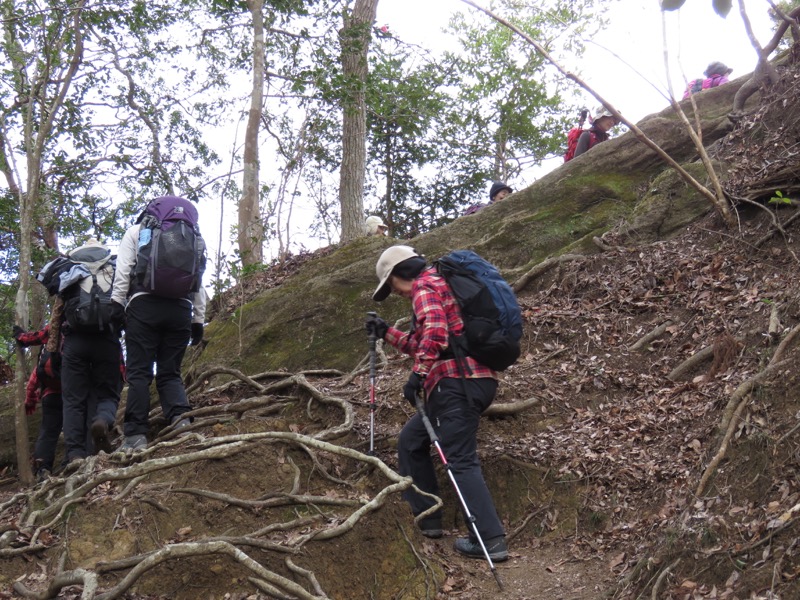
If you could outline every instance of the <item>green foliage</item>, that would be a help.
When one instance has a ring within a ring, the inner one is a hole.
[[[137,1],[93,4],[79,13],[84,49],[79,68],[42,150],[42,171],[38,176],[42,203],[35,207],[37,234],[44,244],[56,234],[68,240],[90,233],[104,239],[120,236],[125,209],[120,211],[120,194],[107,192],[117,189],[138,205],[160,193],[175,188],[191,192],[209,165],[218,159],[203,141],[193,116],[192,84],[197,73],[178,63],[185,62],[180,45],[174,42],[171,28],[177,27],[195,2],[184,2],[179,12],[173,3]],[[65,37],[65,24],[73,18],[63,3],[52,0],[47,9],[32,1],[6,2],[2,8],[5,16],[14,15],[3,22],[7,32],[0,50],[7,58],[8,68],[0,71],[0,124],[8,134],[0,154],[10,173],[19,173],[33,149],[22,136],[27,124],[35,131],[47,117],[47,94],[33,97],[35,81],[54,79],[66,65],[73,44]],[[165,71],[176,77],[171,86],[163,75]],[[15,182],[24,191],[27,181]]]
[[[454,77],[442,65],[390,38],[378,40],[371,59],[368,89],[368,151],[370,163],[371,183],[381,197],[378,208],[394,237],[409,237],[446,223],[457,215],[459,194],[453,192],[464,187],[462,182],[454,178],[455,171],[442,176],[452,150],[440,134],[443,119],[450,111],[451,99],[444,89],[455,83]]]
[[[482,150],[484,157],[472,166],[492,179],[510,180],[545,159],[562,153],[566,133],[571,125],[571,119],[564,116],[576,112],[576,108],[565,102],[563,84],[540,56],[517,36],[500,24],[471,15],[458,15],[451,20],[450,28],[459,38],[463,52],[448,54],[453,70],[459,74],[461,81],[458,89],[459,117],[455,124],[461,129],[474,123],[468,143],[458,145],[472,153]],[[580,55],[582,48],[581,38],[590,34],[603,23],[593,2],[548,2],[534,7],[511,0],[503,0],[501,7],[494,9],[531,37],[538,40],[558,40],[573,53]],[[552,42],[544,41],[544,47],[552,47]]]
[[[789,198],[784,196],[780,190],[775,190],[775,195],[770,198],[769,204],[780,205],[791,205],[793,201]]]

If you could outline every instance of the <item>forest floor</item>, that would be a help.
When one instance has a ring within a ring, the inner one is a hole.
[[[741,211],[742,229],[732,236],[711,216],[671,240],[646,245],[609,234],[604,238],[611,250],[565,264],[539,278],[518,295],[527,321],[521,360],[502,375],[496,406],[536,398],[535,406],[517,414],[484,418],[478,440],[485,474],[509,533],[510,559],[496,567],[505,588],[501,592],[485,561],[461,558],[451,549],[455,536],[462,535],[444,477],[443,498],[452,518],[442,540],[427,540],[415,531],[406,507],[398,495],[344,538],[308,551],[303,560],[332,598],[592,599],[603,598],[731,599],[800,597],[797,512],[800,508],[800,435],[796,435],[800,400],[795,344],[781,345],[800,322],[798,245],[790,233],[761,241],[773,219],[762,210]],[[174,488],[201,488],[251,499],[263,497],[264,491],[291,488],[293,467],[301,457],[267,444],[219,461],[185,464],[167,473],[155,473],[133,493],[124,482],[106,482],[94,489],[64,527],[45,528],[36,540],[49,548],[0,561],[0,598],[15,598],[11,585],[18,580],[33,590],[46,584],[69,541],[68,564],[74,566],[135,555],[166,544],[259,529],[267,513],[211,498],[186,498]],[[133,599],[180,598],[254,599],[272,597],[247,588],[247,573],[239,566],[208,557],[154,569],[121,597]],[[400,395],[410,365],[405,357],[389,352],[377,379],[376,454],[394,469],[396,434],[412,412]],[[309,433],[336,413],[313,411],[301,403],[280,414],[195,422],[204,441],[261,430],[265,424],[278,431]],[[318,389],[345,399],[355,408],[353,432],[344,444],[363,451],[369,439],[369,377],[363,372],[352,377],[321,377],[313,380]],[[436,590],[404,596],[386,543],[400,529],[422,568],[436,573]],[[782,366],[760,379],[734,417],[728,450],[698,494],[703,475],[720,446],[720,421],[741,386],[765,370],[779,352]],[[329,475],[308,486],[319,498],[343,493],[332,477],[355,474],[332,458],[324,465]],[[246,393],[206,392],[191,396],[195,409],[233,405],[248,400]],[[673,371],[692,355],[711,346],[709,358],[676,375]],[[120,466],[102,454],[88,469],[95,474]],[[387,584],[366,595],[352,592],[384,576]],[[0,527],[12,525],[18,515],[13,506],[0,515]],[[59,598],[79,598],[80,586],[63,589]],[[16,491],[7,478],[0,505]],[[159,452],[173,456],[182,447],[165,445]],[[120,581],[113,574],[102,581],[107,586]],[[202,443],[187,439],[189,452]],[[643,343],[661,325],[664,330]],[[776,214],[784,219],[794,208]]]

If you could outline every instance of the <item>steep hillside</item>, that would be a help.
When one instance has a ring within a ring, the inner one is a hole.
[[[494,262],[512,279],[550,256],[573,252],[597,252],[592,239],[639,212],[639,233],[661,239],[710,209],[707,203],[699,202],[680,179],[667,177],[642,203],[642,194],[665,168],[661,160],[629,132],[560,167],[524,190],[487,209],[412,240],[417,250],[433,258],[452,248],[471,247]],[[209,328],[209,342],[195,362],[198,371],[211,365],[224,364],[250,372],[264,369],[326,367],[347,369],[357,357],[362,328],[341,326],[359,323],[365,310],[369,310],[376,258],[393,240],[363,239],[313,261],[293,277],[256,295],[235,296],[236,303],[224,302],[233,312],[219,316]],[[691,161],[697,153],[687,133],[671,109],[644,119],[638,126],[681,163]],[[698,96],[698,107],[706,144],[712,144],[733,128],[726,115],[742,79]],[[392,299],[384,310],[391,316],[401,316],[406,309],[402,303]],[[705,181],[701,168],[689,166],[698,177]]]
[[[364,314],[373,309],[392,319],[407,315],[408,305],[398,299],[377,306],[369,300],[377,255],[391,241],[365,240],[305,260],[291,275],[273,270],[219,301],[206,346],[192,356],[190,392],[195,420],[188,436],[175,437],[154,409],[151,447],[141,456],[101,455],[31,491],[8,488],[0,500],[0,598],[18,594],[30,597],[165,598],[508,598],[735,598],[800,597],[798,538],[800,446],[798,356],[800,260],[792,223],[798,213],[791,202],[776,208],[747,201],[774,195],[774,180],[791,196],[798,183],[790,145],[775,149],[775,114],[795,115],[794,73],[788,73],[783,87],[764,99],[754,117],[730,131],[723,116],[738,83],[700,94],[706,137],[728,185],[737,186],[739,230],[726,230],[706,204],[627,135],[597,148],[498,205],[412,241],[430,257],[456,246],[473,247],[500,265],[517,285],[526,320],[522,359],[504,374],[497,401],[482,423],[479,444],[485,474],[508,532],[512,559],[498,566],[502,592],[482,561],[461,560],[450,547],[463,529],[447,479],[441,474],[447,536],[434,542],[420,536],[399,494],[411,484],[396,474],[395,436],[412,411],[400,394],[410,361],[392,352],[380,353],[373,457],[368,454],[371,433]],[[694,156],[670,112],[646,119],[641,126],[688,164]],[[791,116],[780,131],[794,132],[799,123]],[[768,157],[758,170],[753,152]]]

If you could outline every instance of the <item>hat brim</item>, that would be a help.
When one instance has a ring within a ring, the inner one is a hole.
[[[375,301],[380,302],[384,300],[390,295],[391,291],[391,287],[389,283],[389,279],[391,276],[391,272],[385,279],[381,281],[372,296],[372,299]]]

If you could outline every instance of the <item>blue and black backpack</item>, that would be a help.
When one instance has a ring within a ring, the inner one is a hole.
[[[456,250],[442,257],[434,263],[440,275],[444,277],[460,308],[465,329],[463,335],[451,337],[450,344],[457,358],[460,351],[493,370],[500,371],[507,369],[519,358],[522,323],[521,311],[512,288],[502,277],[496,267],[471,250]]]

